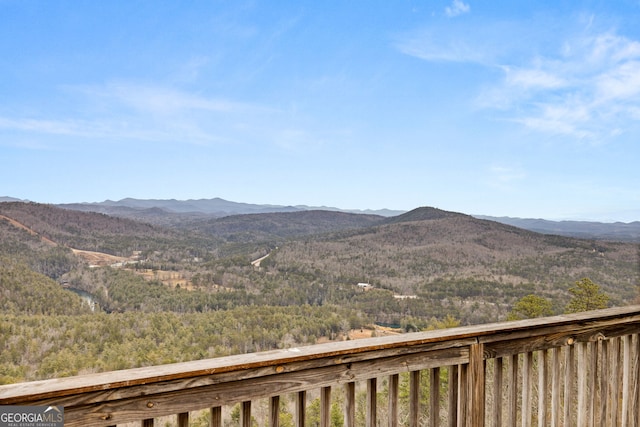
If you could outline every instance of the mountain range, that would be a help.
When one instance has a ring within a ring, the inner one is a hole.
[[[111,214],[96,211],[96,204],[77,205],[84,210],[38,203],[6,200],[0,204],[0,315],[17,340],[0,340],[0,383],[138,366],[140,362],[156,364],[311,343],[321,339],[345,339],[353,331],[379,333],[422,330],[449,325],[487,323],[506,319],[517,304],[532,295],[547,301],[553,314],[563,313],[572,296],[571,286],[586,277],[593,281],[615,307],[639,301],[638,243],[615,240],[584,239],[536,232],[491,220],[425,206],[393,216],[281,207],[252,207],[251,213],[220,216],[192,210],[203,203],[138,201],[97,208],[114,209]],[[275,212],[255,213],[256,209],[283,209]],[[227,208],[250,208],[231,204]]]
[[[209,218],[218,218],[236,215],[291,212],[318,211],[343,212],[386,217],[396,217],[407,211],[385,209],[375,210],[348,210],[323,206],[318,207],[302,205],[290,206],[263,204],[239,203],[218,198],[181,200],[171,199],[144,199],[126,198],[118,201],[107,200],[102,202],[61,204],[55,205],[63,208],[88,212],[95,212],[149,222],[162,225],[175,225],[187,220]],[[618,222],[610,223],[590,221],[554,221],[542,219],[504,217],[473,215],[476,217],[514,226],[520,228],[545,234],[553,234],[580,238],[640,242],[640,220],[628,223]],[[0,197],[0,202],[24,201],[14,197]]]
[[[550,299],[559,313],[568,299],[568,286],[586,276],[602,286],[616,306],[635,300],[639,283],[636,243],[588,239],[538,233],[498,222],[425,206],[393,217],[318,210],[241,214],[221,217],[173,213],[173,223],[162,224],[35,203],[9,202],[0,204],[0,262],[4,256],[23,263],[35,271],[94,295],[103,295],[100,305],[111,310],[200,310],[210,306],[335,304],[357,310],[380,322],[397,324],[408,316],[437,317],[453,314],[467,324],[503,319],[517,299],[533,293]],[[163,295],[157,287],[123,286],[137,275],[201,293]],[[373,291],[359,293],[358,282],[371,284]],[[92,268],[116,263],[116,272]]]

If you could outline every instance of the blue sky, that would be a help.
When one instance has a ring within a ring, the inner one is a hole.
[[[0,0],[0,194],[45,203],[91,202],[126,198],[194,199],[219,197],[237,202],[340,207],[347,209],[411,209],[425,205],[471,214],[632,222],[640,219],[640,1],[475,1],[471,0],[231,2],[213,1],[62,1]]]

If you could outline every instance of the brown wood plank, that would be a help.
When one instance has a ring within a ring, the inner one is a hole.
[[[344,419],[344,423],[345,427],[355,427],[355,382],[350,382],[345,385],[345,402]]]
[[[640,405],[638,401],[640,398],[640,393],[639,389],[640,383],[640,365],[639,361],[640,355],[640,340],[638,334],[634,334],[631,336],[632,340],[632,346],[631,350],[632,354],[632,371],[631,373],[632,377],[631,381],[633,384],[633,392],[630,398],[630,411],[631,409],[630,424],[633,426],[638,426],[640,419],[638,412],[640,409]]]
[[[302,390],[297,393],[296,398],[296,412],[295,423],[296,427],[305,427],[306,405],[306,391]]]
[[[588,402],[587,395],[588,391],[587,384],[588,386],[587,375],[587,348],[586,343],[576,343],[577,357],[577,373],[578,371],[577,380],[577,425],[587,427],[588,409]]]
[[[376,349],[371,346],[362,346],[359,353],[353,342],[370,341],[370,339],[344,341],[339,343],[352,343],[343,349],[338,348],[331,351],[313,351],[315,347],[325,348],[332,343],[294,349],[230,356],[202,361],[187,362],[80,376],[0,386],[0,404],[35,404],[47,402],[64,402],[73,406],[75,397],[82,394],[84,403],[89,403],[89,396],[96,396],[94,403],[102,402],[106,399],[119,400],[143,393],[156,393],[195,388],[219,382],[246,379],[324,367],[348,364],[397,357],[399,365],[412,363],[408,358],[406,362],[400,360],[413,355],[419,355],[413,359],[419,361],[426,352],[432,353],[433,357],[440,358],[437,352],[442,351],[441,355],[448,353],[452,355],[467,351],[460,349],[476,340],[472,338],[465,338],[451,342],[437,336],[433,341],[426,338],[418,340],[407,339],[404,348],[395,335],[394,342]],[[133,391],[137,386],[146,388]],[[408,368],[401,371],[407,372],[414,369]],[[381,341],[390,337],[380,337]],[[450,363],[459,363],[453,359]],[[234,365],[226,366],[227,362]]]
[[[409,377],[409,416],[408,423],[410,427],[417,427],[418,425],[420,409],[420,371],[411,371]]]
[[[575,373],[575,348],[572,344],[564,348],[565,370],[564,393],[563,422],[565,427],[570,427],[575,425],[573,414],[574,391]]]
[[[398,404],[399,382],[399,374],[389,375],[389,382],[388,389],[389,387],[388,398],[388,427],[397,427],[399,423],[398,416]]]
[[[506,425],[509,426],[517,426],[518,394],[518,371],[519,357],[517,354],[509,356],[509,362],[507,383],[508,393],[508,405]]]
[[[475,344],[470,347],[469,375],[470,411],[471,412],[470,419],[471,425],[475,427],[481,427],[485,425],[485,373],[484,344]]]
[[[548,369],[549,369],[547,357],[547,350],[541,350],[537,352],[538,360],[537,359],[538,368],[538,427],[544,427],[548,426]]]
[[[551,414],[550,427],[559,427],[561,419],[561,369],[560,348],[555,348],[551,350]]]
[[[531,427],[532,392],[533,378],[533,353],[529,352],[524,354],[523,360],[522,379],[522,384],[521,423],[522,427]]]
[[[629,426],[629,415],[630,410],[629,397],[632,391],[631,376],[631,366],[632,362],[631,357],[631,336],[625,336],[622,338],[623,352],[623,366],[622,389],[621,422],[623,426]]]
[[[367,397],[365,427],[377,427],[377,378],[372,378],[367,381]]]
[[[598,401],[597,390],[598,355],[598,342],[589,342],[587,345],[587,360],[588,366],[587,370],[588,392],[588,409],[587,416],[588,418],[587,423],[588,427],[592,427],[595,426],[595,407]]]
[[[211,418],[210,427],[221,427],[223,426],[222,417],[222,408],[218,406],[219,407],[214,407],[210,408],[210,416]]]
[[[269,410],[270,414],[269,423],[269,427],[279,427],[280,421],[280,416],[279,418],[280,410],[280,396],[276,395],[277,396],[272,396],[269,402]]]
[[[331,419],[330,415],[331,411],[331,392],[332,390],[330,386],[322,387],[320,395],[320,427],[329,427],[331,424]]]
[[[596,425],[601,426],[607,426],[608,413],[609,411],[610,391],[609,386],[610,382],[609,365],[609,341],[605,340],[600,343],[599,357],[599,369],[598,378],[599,386],[598,384],[600,398],[597,407]]]
[[[429,371],[429,379],[430,401],[429,409],[430,423],[430,427],[438,427],[440,424],[440,368],[434,368]]]
[[[189,413],[187,412],[185,413],[179,413],[177,416],[177,427],[189,427]]]
[[[141,426],[144,427],[154,427],[154,419],[144,419],[143,421],[142,419]]]
[[[493,402],[491,411],[492,419],[491,425],[494,427],[502,427],[503,403],[503,374],[504,370],[503,363],[503,358],[498,358],[494,360],[493,375]]]
[[[260,376],[245,372],[230,372],[191,380],[186,382],[185,387],[181,388],[174,382],[168,385],[162,383],[130,387],[116,391],[110,390],[99,392],[94,392],[61,398],[36,401],[29,403],[44,405],[49,404],[62,405],[66,408],[71,408],[90,405],[94,403],[106,404],[117,395],[119,401],[131,398],[135,399],[141,395],[148,396],[165,394],[171,392],[189,393],[196,389],[200,390],[229,382],[255,380],[259,382],[287,382],[287,378],[301,378],[312,376],[318,387],[334,384],[337,377],[343,383],[350,379],[365,380],[374,375],[386,375],[402,372],[426,369],[447,364],[468,362],[468,349],[463,347],[453,347],[455,348],[430,351],[423,353],[412,353],[377,359],[346,363],[332,359],[332,364],[321,363],[319,369],[313,362],[307,362],[307,369],[297,369],[290,372],[285,368],[279,373],[269,369]],[[298,392],[302,387],[291,389],[277,389],[271,394],[255,396],[260,398],[285,392]],[[183,408],[175,408],[174,413],[183,412]],[[203,409],[190,406],[189,410]],[[320,376],[320,372],[325,372],[327,376]],[[206,403],[204,407],[210,406]]]
[[[240,425],[242,427],[251,427],[251,401],[245,401],[241,403],[241,408]]]
[[[468,364],[462,364],[458,366],[458,410],[457,415],[458,425],[463,426],[471,426],[471,418],[468,413],[469,405],[469,395]]]
[[[314,387],[329,386],[336,383],[344,383],[354,380],[365,380],[373,375],[393,373],[418,369],[427,369],[441,364],[468,360],[468,350],[464,348],[445,349],[421,354],[412,354],[377,360],[367,361],[303,371],[298,371],[236,381],[229,377],[225,382],[166,393],[154,393],[153,386],[140,386],[141,391],[129,390],[127,394],[137,397],[115,401],[112,405],[107,397],[109,392],[105,392],[105,403],[73,406],[68,403],[56,402],[65,405],[65,414],[69,423],[76,422],[80,425],[88,425],[104,426],[116,420],[120,423],[146,418],[145,414],[151,414],[155,417],[193,410],[197,410],[209,406],[212,401],[218,404],[230,404],[246,400],[268,397],[273,395],[299,391]],[[87,418],[83,421],[78,420],[82,414]],[[91,400],[100,400],[93,394]],[[173,396],[170,401],[166,401],[167,396]],[[157,404],[160,400],[165,401],[163,405]]]
[[[448,427],[456,427],[458,424],[458,416],[457,418],[458,410],[458,384],[459,380],[458,371],[458,365],[448,366]]]
[[[610,413],[609,417],[611,421],[611,426],[617,426],[619,418],[620,381],[620,374],[622,370],[620,366],[620,338],[615,338],[610,341],[610,354],[611,368],[609,377],[611,382],[610,391]]]

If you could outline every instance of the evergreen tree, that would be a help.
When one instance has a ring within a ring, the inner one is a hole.
[[[541,317],[548,316],[553,314],[551,301],[550,301],[543,297],[538,296],[534,294],[530,294],[521,298],[521,299],[517,301],[512,310],[508,315],[506,320],[518,320]]]
[[[569,291],[573,296],[565,308],[565,313],[574,313],[607,308],[609,303],[609,297],[601,291],[600,286],[594,283],[589,278],[584,278],[575,282],[575,286],[569,288]]]

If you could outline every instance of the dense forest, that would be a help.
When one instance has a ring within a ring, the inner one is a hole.
[[[543,235],[507,225],[431,208],[421,208],[396,217],[315,211],[239,215],[220,218],[185,216],[182,221],[172,217],[170,227],[90,212],[81,212],[33,203],[0,202],[0,384],[204,358],[315,343],[324,340],[347,339],[384,333],[397,333],[563,312],[572,298],[575,283],[588,276],[606,296],[605,305],[622,305],[632,303],[637,297],[639,248],[631,243]]]

